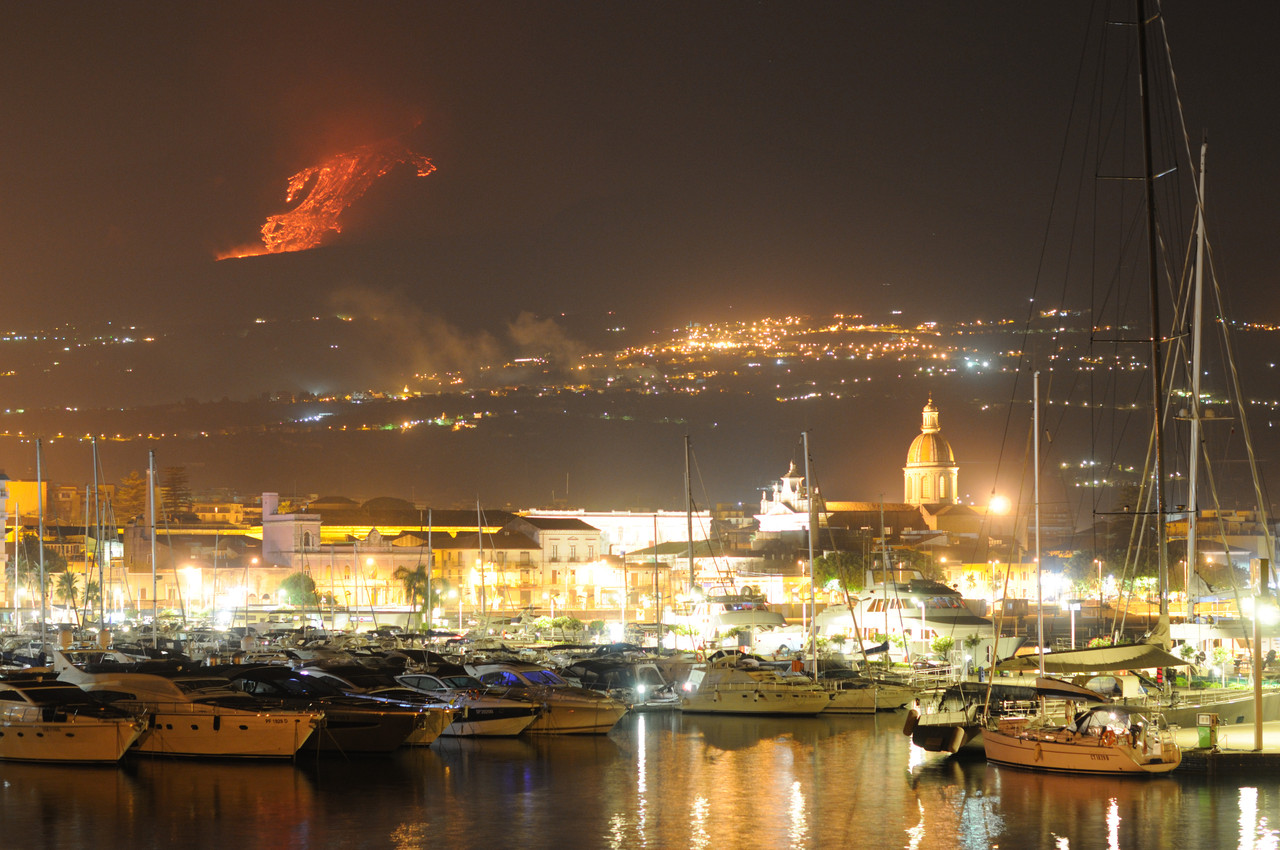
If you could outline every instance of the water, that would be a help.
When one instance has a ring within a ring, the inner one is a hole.
[[[442,738],[429,748],[402,751],[394,757],[353,761],[330,759],[281,764],[130,759],[117,768],[0,764],[0,823],[9,842],[31,847],[230,848],[346,847],[415,848],[803,848],[863,847],[886,848],[1263,848],[1280,846],[1280,791],[1276,782],[1184,776],[1130,779],[1049,776],[990,766],[980,758],[946,759],[914,749],[900,733],[903,716],[784,719],[674,715],[629,715],[609,737],[551,737],[462,741]]]

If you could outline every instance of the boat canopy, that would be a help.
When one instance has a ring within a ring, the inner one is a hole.
[[[1191,663],[1156,646],[1147,644],[1130,644],[1045,653],[1043,657],[1044,671],[1056,675],[1187,666]],[[1000,660],[997,665],[997,670],[1012,671],[1031,671],[1040,669],[1040,656],[1032,654]]]

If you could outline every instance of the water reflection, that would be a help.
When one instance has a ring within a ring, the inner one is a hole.
[[[1179,775],[1151,779],[1059,776],[991,767],[980,757],[920,757],[900,733],[901,718],[780,719],[669,715],[628,718],[612,735],[481,740],[448,739],[389,758],[307,760],[301,763],[209,763],[163,760],[127,761],[120,769],[0,764],[0,819],[9,835],[38,836],[45,846],[285,847],[491,848],[646,847],[960,847],[1129,848],[1280,847],[1280,793],[1273,784]]]

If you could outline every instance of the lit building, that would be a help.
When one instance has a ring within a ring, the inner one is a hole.
[[[938,409],[934,406],[931,396],[923,410],[921,432],[910,445],[904,470],[904,502],[917,506],[924,505],[957,504],[958,470],[951,446],[940,430]]]

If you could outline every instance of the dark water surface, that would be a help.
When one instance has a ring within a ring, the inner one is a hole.
[[[132,759],[107,769],[0,763],[0,847],[133,848],[221,848],[364,847],[376,848],[832,848],[1280,848],[1280,778],[1180,776],[1150,779],[1108,779],[1044,775],[989,766],[979,758],[945,759],[914,749],[900,733],[903,716],[790,719],[684,716],[677,713],[629,716],[608,737],[550,737],[464,741],[448,739],[389,758],[346,761],[335,759],[280,764]]]

